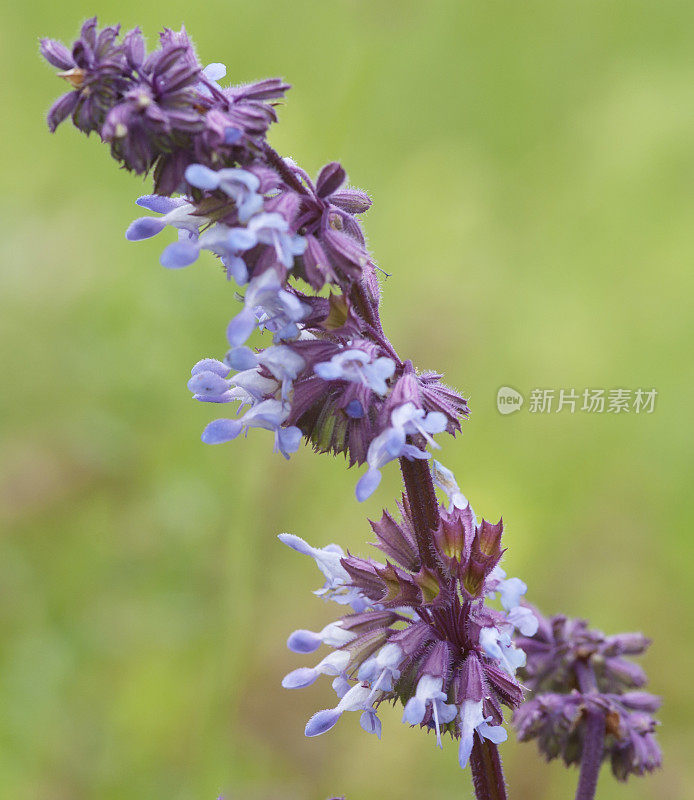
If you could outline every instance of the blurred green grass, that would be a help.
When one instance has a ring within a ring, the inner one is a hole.
[[[338,462],[303,451],[285,465],[262,434],[220,449],[201,446],[198,432],[213,415],[209,407],[191,402],[184,381],[199,357],[221,354],[234,296],[209,260],[179,273],[165,273],[157,264],[160,242],[129,245],[121,234],[134,215],[140,181],[115,169],[103,147],[66,128],[51,138],[42,117],[61,87],[36,54],[40,34],[71,40],[81,20],[96,11],[104,23],[140,24],[151,39],[161,26],[187,24],[204,61],[225,61],[238,82],[279,73],[295,84],[271,142],[312,171],[336,157],[376,201],[366,220],[370,244],[386,271],[384,317],[398,349],[422,367],[439,369],[470,397],[473,414],[461,440],[445,444],[441,459],[454,470],[479,513],[507,523],[507,568],[531,584],[531,598],[547,611],[583,615],[608,632],[643,628],[655,641],[645,661],[653,691],[663,695],[664,772],[623,786],[602,775],[601,800],[692,797],[691,597],[691,383],[694,133],[691,2],[393,2],[357,0],[192,4],[34,0],[5,9],[0,44],[6,99],[2,122],[2,366],[0,480],[0,796],[21,800],[203,800],[224,789],[230,798],[300,800],[344,793],[351,800],[397,796],[472,797],[450,744],[442,754],[388,711],[381,743],[365,736],[352,718],[318,741],[303,739],[304,720],[331,699],[328,685],[290,694],[279,689],[279,678],[298,663],[283,645],[290,629],[323,626],[334,614],[309,593],[319,583],[313,567],[276,544],[275,534],[287,529],[321,545],[335,540],[364,553],[370,517],[399,490],[395,468],[364,508],[351,499],[355,477]],[[493,398],[499,387],[656,387],[660,395],[653,415],[498,415]],[[503,749],[513,797],[543,800],[571,795],[576,775],[540,761],[534,746],[509,742]]]

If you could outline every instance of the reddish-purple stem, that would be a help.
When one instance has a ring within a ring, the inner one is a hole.
[[[289,186],[302,195],[307,195],[308,191],[280,155],[268,144],[264,142],[263,149],[267,160],[285,182]]]
[[[411,513],[414,531],[422,564],[434,569],[436,565],[432,550],[431,535],[438,525],[439,516],[438,505],[431,474],[427,461],[423,459],[410,459],[402,457],[399,461]]]
[[[475,734],[473,746],[470,758],[470,765],[475,793],[477,800],[507,800],[507,796],[500,756],[496,744]]]

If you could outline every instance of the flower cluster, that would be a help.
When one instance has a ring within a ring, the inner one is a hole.
[[[97,132],[104,141],[110,144],[113,157],[129,170],[141,174],[154,168],[156,193],[167,195],[179,190],[187,167],[194,162],[214,167],[227,162],[242,163],[252,159],[261,146],[267,129],[277,117],[272,102],[281,98],[290,86],[277,78],[222,90],[217,81],[226,74],[222,64],[211,64],[203,70],[184,28],[179,33],[166,29],[160,35],[160,48],[147,55],[142,33],[136,27],[119,39],[119,26],[108,26],[99,31],[95,17],[84,22],[79,36],[70,49],[53,39],[42,39],[40,47],[42,54],[73,89],[57,100],[48,112],[48,125],[53,131],[70,115],[77,128],[86,133]]]
[[[527,588],[518,578],[508,579],[500,567],[502,522],[495,525],[483,520],[479,526],[470,506],[438,509],[438,526],[431,535],[431,562],[425,566],[418,548],[412,515],[406,495],[399,506],[400,522],[385,511],[380,521],[371,523],[377,546],[387,557],[385,563],[345,554],[337,544],[315,549],[297,536],[283,534],[279,538],[291,548],[314,558],[327,582],[316,594],[351,608],[351,612],[317,632],[298,630],[289,636],[288,647],[298,653],[311,653],[324,644],[333,649],[313,667],[298,668],[283,679],[284,688],[309,687],[321,674],[331,676],[338,700],[334,708],[317,712],[306,725],[306,736],[314,736],[330,730],[345,711],[359,711],[362,729],[380,736],[379,706],[385,702],[403,704],[403,722],[434,731],[439,747],[446,733],[459,740],[458,755],[461,768],[468,764],[475,736],[497,743],[507,739],[502,723],[502,706],[517,708],[523,699],[522,689],[514,674],[525,662],[525,653],[511,642],[514,629],[529,637],[538,629],[534,614],[519,603]],[[500,609],[488,604],[499,594]]]
[[[206,444],[225,443],[256,427],[272,432],[275,450],[288,459],[304,438],[319,452],[344,455],[350,465],[366,465],[355,488],[361,502],[378,488],[384,465],[398,460],[405,486],[398,520],[387,512],[371,526],[386,561],[355,557],[334,544],[317,549],[286,533],[279,538],[294,550],[314,558],[326,581],[315,594],[343,606],[343,616],[317,632],[297,630],[287,640],[292,651],[309,655],[325,644],[332,650],[314,666],[297,668],[283,679],[285,688],[309,687],[321,674],[332,676],[336,706],[317,712],[306,725],[307,737],[328,732],[346,711],[359,711],[362,728],[379,736],[381,703],[403,704],[403,722],[434,732],[439,747],[445,734],[457,740],[460,766],[470,763],[477,798],[507,797],[496,744],[506,739],[501,707],[512,709],[521,739],[535,738],[548,759],[561,755],[568,764],[581,760],[580,799],[593,798],[601,759],[609,757],[618,779],[650,771],[661,763],[653,733],[658,699],[639,690],[646,675],[624,656],[642,652],[649,643],[639,634],[607,637],[563,616],[546,620],[521,602],[527,586],[500,568],[502,524],[479,523],[450,470],[430,458],[437,433],[457,434],[469,412],[465,398],[442,384],[440,373],[419,370],[399,356],[380,324],[377,267],[367,248],[360,217],[372,206],[367,193],[349,186],[343,166],[332,161],[313,179],[290,159],[283,158],[265,141],[277,104],[290,86],[278,78],[223,88],[224,64],[201,65],[185,30],[161,32],[158,48],[148,54],[139,28],[120,36],[117,25],[98,29],[95,17],[87,21],[70,49],[52,39],[41,40],[41,53],[71,87],[47,112],[51,132],[70,116],[79,131],[98,134],[121,166],[138,174],[153,174],[154,192],[136,200],[149,213],[134,220],[125,233],[130,241],[146,240],[170,228],[176,235],[162,250],[160,263],[171,270],[190,266],[206,251],[219,260],[224,275],[239,286],[241,306],[226,327],[226,353],[220,358],[204,358],[193,366],[187,385],[196,401],[232,405],[233,414],[208,423],[201,437]],[[520,678],[534,695],[525,705]],[[440,506],[435,486],[447,497]]]
[[[602,632],[589,629],[585,620],[555,616],[548,619],[534,611],[539,621],[538,631],[532,638],[521,636],[515,641],[528,654],[521,678],[534,695],[515,713],[514,722],[521,740],[537,739],[539,748],[548,760],[561,756],[567,765],[579,762],[585,749],[586,721],[590,712],[604,721],[605,744],[601,758],[610,760],[613,773],[620,780],[626,780],[630,774],[642,775],[660,766],[661,754],[654,734],[657,724],[652,715],[660,706],[660,698],[640,690],[646,682],[646,674],[637,664],[625,657],[642,654],[650,643],[641,633],[633,633],[605,636]]]
[[[319,452],[344,453],[351,464],[369,465],[357,486],[357,498],[363,501],[377,488],[384,464],[400,458],[429,458],[426,446],[437,447],[431,434],[457,432],[469,411],[465,400],[440,382],[441,375],[431,372],[418,373],[410,362],[401,360],[383,332],[378,314],[379,292],[374,263],[368,251],[358,217],[372,205],[366,193],[347,187],[345,170],[335,161],[322,168],[315,181],[291,161],[280,158],[263,139],[275,113],[268,101],[278,97],[289,87],[277,79],[223,90],[218,83],[226,69],[218,63],[202,69],[185,31],[161,33],[159,49],[147,56],[139,29],[118,40],[118,28],[108,27],[99,32],[94,18],[85,24],[71,51],[54,40],[42,40],[42,53],[74,87],[48,112],[51,130],[70,114],[78,128],[86,132],[96,131],[111,144],[113,156],[129,169],[142,173],[154,167],[156,194],[140,197],[137,205],[158,215],[137,218],[125,233],[131,241],[147,239],[173,227],[178,237],[162,251],[161,262],[168,269],[189,266],[206,249],[220,259],[226,275],[243,288],[242,306],[225,331],[229,349],[223,360],[205,358],[193,367],[189,387],[198,401],[235,404],[235,417],[215,420],[203,431],[203,441],[216,445],[257,427],[273,430],[276,450],[288,458],[305,436]],[[259,350],[247,345],[257,329],[271,336],[272,343]]]

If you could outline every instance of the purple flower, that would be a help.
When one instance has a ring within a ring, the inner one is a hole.
[[[281,402],[273,399],[267,399],[256,404],[239,419],[218,419],[208,424],[201,437],[206,444],[219,444],[233,440],[242,432],[247,432],[252,428],[261,428],[275,432],[274,452],[279,452],[287,459],[298,449],[301,439],[301,432],[298,428],[290,427],[282,427],[287,413]]]
[[[437,571],[423,567],[409,510],[402,506],[403,519],[398,523],[386,512],[379,523],[372,523],[378,547],[394,560],[382,563],[345,554],[333,545],[322,550],[310,547],[298,537],[280,536],[286,544],[315,558],[330,586],[325,596],[340,601],[347,589],[363,599],[362,608],[325,627],[319,634],[296,630],[287,641],[294,652],[311,653],[324,643],[334,650],[314,667],[296,669],[284,678],[283,686],[297,689],[311,684],[321,673],[335,676],[333,685],[340,699],[334,708],[317,712],[307,723],[306,736],[315,736],[329,731],[346,711],[360,711],[363,729],[381,734],[376,710],[383,702],[403,702],[403,722],[435,730],[438,745],[446,732],[459,741],[459,763],[466,766],[475,735],[499,743],[506,738],[500,706],[519,707],[523,694],[512,665],[524,663],[525,655],[512,644],[509,633],[514,629],[507,612],[493,609],[487,602],[502,591],[509,600],[519,591],[516,579],[505,579],[496,568],[502,551],[500,545],[501,525],[473,525],[470,510],[439,508],[439,527],[432,538]]]
[[[179,234],[179,241],[168,245],[162,253],[160,261],[164,267],[175,268],[188,266],[196,260],[201,250],[208,250],[219,256],[227,272],[227,277],[233,277],[240,286],[248,281],[248,272],[241,254],[255,246],[257,241],[254,235],[245,228],[229,227],[221,222],[206,229],[200,236]],[[199,217],[195,217],[199,225],[202,222]]]
[[[248,224],[248,228],[256,237],[258,242],[270,246],[274,251],[276,261],[287,269],[292,269],[295,256],[301,255],[306,247],[306,240],[302,237],[291,233],[287,220],[280,214],[276,212],[270,213],[261,213],[251,218]]]
[[[41,54],[52,65],[60,70],[58,76],[65,79],[74,89],[60,98],[48,111],[48,124],[52,133],[70,114],[76,127],[86,133],[99,130],[109,110],[127,86],[126,71],[126,58],[123,45],[116,42],[120,26],[108,26],[99,31],[97,27],[97,18],[93,17],[87,20],[82,27],[80,36],[69,50],[61,43],[51,39],[42,39],[40,45]]]
[[[215,171],[201,164],[193,164],[186,169],[185,178],[190,185],[206,191],[220,190],[234,201],[237,209],[238,218],[241,223],[247,223],[252,216],[260,212],[263,207],[263,197],[257,193],[260,186],[260,179],[251,172],[238,168],[228,168]]]
[[[521,674],[534,696],[515,712],[514,721],[520,740],[536,739],[540,750],[549,760],[561,756],[567,765],[580,762],[588,736],[587,719],[596,716],[603,720],[605,737],[602,758],[611,762],[613,773],[618,780],[626,780],[630,774],[640,775],[660,767],[661,755],[654,734],[658,723],[651,715],[660,707],[660,699],[645,692],[633,690],[643,686],[647,678],[642,669],[625,657],[643,653],[650,643],[640,632],[607,636],[599,631],[589,629],[585,620],[574,620],[561,616],[546,618],[534,611],[540,626],[532,637],[522,632],[515,642],[527,652],[527,662]]]
[[[428,412],[417,408],[409,401],[391,412],[391,427],[387,428],[371,442],[367,456],[368,470],[359,480],[356,487],[356,496],[359,502],[364,502],[375,490],[381,482],[381,468],[391,461],[400,458],[428,458],[429,454],[421,450],[407,441],[408,436],[419,435],[434,447],[438,447],[430,435],[446,429],[447,421],[444,414],[437,412]]]
[[[298,323],[308,314],[308,306],[300,301],[296,296],[285,289],[276,272],[270,269],[249,281],[244,300],[244,309],[229,324],[227,331],[228,342],[233,347],[239,347],[245,344],[255,328],[259,326],[273,332],[276,341],[295,338],[299,335]]]
[[[400,458],[416,458],[423,459],[430,458],[429,454],[408,443],[403,429],[393,426],[385,430],[372,441],[367,452],[367,462],[369,469],[361,477],[357,483],[355,493],[358,501],[363,502],[376,490],[382,478],[381,470],[387,463]]]
[[[194,216],[195,207],[183,198],[170,198],[157,195],[147,195],[138,198],[137,205],[163,215],[159,217],[141,217],[133,221],[126,231],[126,238],[130,241],[138,241],[155,236],[169,226],[185,231],[196,236],[202,221],[199,217]]]
[[[187,35],[183,29],[178,34],[166,29],[160,36],[161,49],[146,57],[143,43],[139,32],[130,33],[127,47],[129,73],[132,77],[115,105],[109,110],[100,131],[103,140],[110,142],[113,156],[124,164],[126,168],[140,174],[149,170],[164,150],[172,149],[181,137],[185,138],[204,129],[204,105],[197,87],[202,73]]]
[[[349,655],[346,651],[340,650],[335,650],[322,659],[314,668],[300,668],[286,675],[282,681],[282,686],[289,689],[296,688],[304,688],[312,684],[321,674],[326,675],[338,676],[343,674],[349,662]]]
[[[293,381],[303,369],[305,365],[304,359],[287,345],[275,345],[255,353],[249,348],[244,346],[233,348],[228,352],[225,359],[232,368],[246,370],[256,370],[260,367],[275,378],[281,388],[281,396],[284,401],[289,401],[289,397],[293,387]]]
[[[325,733],[333,727],[345,711],[362,711],[362,718],[366,715],[366,725],[361,725],[368,732],[374,732],[380,737],[380,724],[370,701],[370,687],[363,684],[357,684],[351,688],[339,701],[335,708],[321,711],[314,714],[308,722],[305,729],[305,736],[311,737]]]
[[[435,412],[444,416],[446,420],[445,430],[453,436],[461,427],[460,420],[468,417],[469,411],[466,400],[457,393],[441,383],[441,375],[432,372],[416,373],[411,361],[404,361],[383,408],[383,415],[388,419],[395,408],[410,402],[417,408],[429,412]]]
[[[483,710],[484,704],[482,699],[478,700],[465,700],[462,704],[460,710],[460,727],[461,731],[458,755],[459,764],[463,769],[467,766],[472,750],[475,733],[482,738],[488,739],[496,744],[503,742],[507,739],[507,731],[500,725],[490,726],[489,722],[493,717],[484,715]]]
[[[41,41],[41,53],[72,87],[47,113],[51,132],[68,117],[84,133],[97,132],[123,168],[153,177],[154,193],[140,198],[137,204],[161,216],[135,219],[125,234],[130,241],[147,239],[171,225],[178,235],[161,253],[162,266],[175,269],[193,264],[204,249],[220,258],[227,277],[246,287],[242,309],[227,326],[229,349],[224,362],[207,358],[194,365],[187,386],[197,401],[236,405],[229,417],[212,421],[201,436],[208,445],[228,442],[256,427],[273,432],[275,450],[288,459],[305,436],[317,451],[344,454],[350,464],[368,464],[355,489],[360,502],[376,491],[385,464],[400,459],[405,487],[398,521],[387,512],[371,526],[386,562],[346,554],[337,544],[318,549],[287,533],[279,538],[291,548],[314,559],[326,581],[314,594],[342,605],[342,616],[319,631],[295,630],[286,643],[295,652],[309,655],[325,644],[332,651],[314,664],[293,670],[281,682],[288,690],[309,686],[321,675],[331,676],[336,706],[318,711],[306,724],[306,736],[325,734],[346,711],[359,711],[361,728],[380,737],[382,702],[402,703],[404,723],[434,731],[438,747],[446,734],[457,741],[460,767],[471,762],[477,795],[505,797],[494,747],[506,738],[502,707],[512,709],[521,739],[535,738],[548,759],[561,755],[568,765],[581,760],[580,796],[587,797],[596,782],[601,758],[609,758],[617,779],[654,770],[662,760],[655,736],[658,699],[637,689],[647,681],[644,671],[628,657],[645,651],[649,641],[639,633],[608,637],[579,620],[540,617],[524,600],[528,586],[500,569],[502,523],[479,522],[451,471],[435,461],[431,471],[426,463],[438,433],[456,434],[470,410],[461,394],[443,385],[437,372],[417,372],[410,361],[402,361],[384,333],[379,313],[380,286],[358,217],[372,205],[366,193],[346,187],[346,173],[337,161],[324,166],[314,183],[304,170],[272,149],[264,138],[288,85],[276,78],[242,86],[222,87],[227,68],[216,62],[202,69],[186,31],[163,30],[156,49],[148,54],[139,28],[119,39],[119,27],[97,28],[96,18],[86,21],[71,50],[50,38]],[[256,351],[245,344],[256,330],[271,332],[272,344]],[[520,679],[535,694],[525,707]],[[437,506],[436,487],[449,507]]]
[[[331,600],[342,605],[351,605],[357,613],[371,604],[364,600],[358,590],[350,587],[351,577],[342,564],[345,553],[339,545],[333,544],[329,545],[324,548],[316,548],[311,546],[301,538],[292,534],[279,534],[280,541],[299,553],[307,555],[315,560],[317,566],[326,579],[324,586],[313,593],[326,600]]]
[[[48,126],[53,131],[70,115],[76,127],[86,133],[96,130],[111,147],[111,154],[129,170],[142,174],[153,168],[156,193],[167,195],[183,189],[186,169],[193,164],[232,168],[238,163],[253,160],[269,126],[277,117],[272,104],[290,87],[279,79],[269,79],[253,84],[222,89],[217,82],[224,74],[223,65],[214,64],[203,70],[184,29],[178,32],[165,29],[160,35],[159,48],[148,55],[139,29],[130,30],[119,42],[119,27],[107,27],[98,31],[95,17],[86,22],[71,50],[52,39],[41,40],[41,53],[74,88],[57,100],[48,113]],[[250,213],[251,207],[244,207],[244,213]]]
[[[562,615],[545,618],[534,608],[533,612],[539,620],[539,630],[531,637],[519,637],[516,642],[528,653],[528,662],[525,670],[524,681],[535,692],[553,691],[558,692],[570,692],[576,685],[575,669],[577,664],[590,658],[596,672],[597,682],[603,692],[616,693],[642,687],[646,681],[646,676],[642,668],[623,656],[644,653],[651,641],[641,634],[622,634],[607,636],[601,631],[590,629],[585,620],[568,618]]]
[[[195,399],[207,402],[228,402],[239,398],[233,394],[233,383],[226,379],[230,369],[225,365],[213,359],[204,359],[196,364],[191,371],[191,378],[188,382],[187,387],[193,394]]]
[[[319,632],[314,632],[302,629],[293,632],[287,640],[287,647],[294,652],[304,654],[314,652],[322,644],[326,644],[332,647],[338,648],[348,643],[356,637],[357,635],[343,629],[339,623],[332,622],[327,625]]]
[[[361,228],[354,215],[366,211],[372,203],[365,193],[357,190],[341,188],[347,179],[342,166],[333,161],[322,169],[314,185],[306,173],[294,166],[294,170],[308,189],[307,193],[301,195],[301,206],[295,222],[296,227],[307,239],[306,251],[302,258],[304,276],[314,288],[320,289],[326,281],[345,279],[350,281],[358,278],[370,262]]]
[[[230,161],[246,160],[248,154],[260,146],[270,124],[277,120],[273,101],[281,99],[290,87],[279,78],[266,79],[255,83],[221,89],[214,80],[209,80],[205,75],[205,84],[211,97],[211,106],[205,118],[206,129],[194,144],[199,162],[212,166],[221,153],[227,153]]]
[[[388,390],[386,381],[391,378],[395,370],[395,363],[391,358],[381,357],[371,361],[368,354],[361,350],[355,349],[349,349],[341,351],[332,357],[329,362],[321,362],[315,365],[314,372],[324,380],[343,380],[363,384],[379,395],[385,395]]]
[[[658,722],[651,716],[660,706],[659,698],[645,693],[629,693],[621,695],[599,694],[585,694],[574,691],[570,694],[543,693],[526,701],[514,714],[514,723],[521,741],[536,739],[540,750],[548,760],[561,757],[567,766],[579,763],[584,748],[586,733],[584,721],[588,711],[599,714],[605,721],[605,737],[602,760],[611,762],[612,772],[618,780],[625,781],[631,775],[640,776],[661,767],[662,755],[654,735]]]
[[[456,705],[447,703],[447,695],[442,691],[443,683],[442,677],[424,673],[418,682],[415,695],[408,700],[405,706],[402,721],[412,725],[421,725],[430,708],[430,712],[436,732],[437,746],[443,747],[441,739],[441,726],[446,725],[454,720],[458,714],[458,709]]]

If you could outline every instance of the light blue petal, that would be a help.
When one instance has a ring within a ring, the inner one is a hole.
[[[222,419],[218,419],[208,424],[204,430],[201,437],[202,441],[207,444],[217,444],[226,442],[232,440],[238,436],[242,429],[242,425],[238,420]]]
[[[379,668],[375,657],[372,657],[365,660],[360,666],[358,672],[358,680],[361,682],[374,682],[379,673]]]
[[[238,142],[243,136],[243,132],[239,129],[230,125],[229,127],[225,128],[224,136],[224,140],[226,144],[234,144]]]
[[[304,688],[314,683],[317,678],[319,673],[314,669],[305,667],[296,669],[285,676],[282,680],[282,686],[287,689]]]
[[[239,371],[253,369],[258,366],[258,360],[254,352],[249,347],[241,346],[230,350],[226,356],[226,361],[232,369]]]
[[[337,723],[342,713],[334,709],[329,709],[320,711],[313,715],[306,725],[305,734],[307,737],[311,737],[323,734],[332,728]]]
[[[447,424],[447,418],[442,412],[430,412],[423,421],[422,426],[428,433],[439,433],[445,431]]]
[[[410,459],[428,459],[431,457],[429,453],[425,451],[420,450],[415,445],[405,444],[402,449],[400,456]]]
[[[380,720],[374,711],[370,710],[365,710],[360,717],[360,725],[367,733],[374,734],[380,739],[382,727]]]
[[[226,380],[219,376],[216,372],[210,371],[200,371],[191,377],[187,384],[187,388],[194,394],[222,395],[229,390],[229,385]]]
[[[502,581],[499,586],[500,598],[502,605],[507,612],[519,605],[521,597],[527,592],[527,585],[520,579],[515,577]]]
[[[296,452],[300,445],[303,434],[298,427],[293,426],[286,428],[279,428],[276,435],[277,439],[277,448],[287,459],[290,454]]]
[[[467,767],[472,750],[474,733],[466,731],[461,737],[459,746],[458,757],[460,767],[464,769]]]
[[[191,242],[181,241],[169,244],[162,252],[160,258],[161,265],[167,268],[172,269],[184,268],[196,261],[199,255],[199,246]]]
[[[483,722],[476,729],[481,736],[496,744],[506,741],[508,737],[508,733],[502,725],[495,726],[491,726],[487,723]]]
[[[136,201],[137,205],[151,211],[157,213],[166,214],[186,202],[179,198],[173,198],[154,194],[152,195],[146,195],[139,197]]]
[[[238,205],[238,218],[241,223],[246,223],[251,217],[259,212],[263,209],[263,200],[262,196],[255,194],[251,194],[246,200]]]
[[[458,708],[453,704],[449,704],[438,701],[434,701],[437,702],[437,710],[441,724],[446,724],[454,720],[458,713]]]
[[[381,482],[382,475],[380,471],[376,469],[369,469],[359,480],[356,486],[355,492],[358,502],[362,502],[371,496]]]
[[[191,370],[191,375],[195,375],[201,372],[206,371],[214,372],[223,378],[227,377],[230,371],[229,366],[216,359],[207,358],[197,362]]]
[[[222,256],[221,260],[227,270],[228,276],[233,277],[237,284],[242,285],[247,284],[249,275],[247,267],[243,259],[236,256]]]
[[[287,641],[287,647],[292,651],[296,653],[307,654],[314,652],[322,645],[322,639],[317,633],[303,629],[300,629],[293,632],[289,637]]]
[[[530,609],[520,606],[518,606],[509,612],[507,616],[508,620],[523,636],[530,637],[534,636],[538,629],[539,625],[538,619]]]
[[[242,251],[247,250],[255,246],[257,242],[257,237],[253,232],[243,228],[232,228],[229,232],[227,238],[227,246],[233,250],[238,251]]]
[[[220,188],[231,195],[255,193],[260,186],[260,179],[253,172],[239,168],[227,168],[219,171],[220,181]]]
[[[343,371],[341,367],[333,362],[321,362],[315,365],[314,370],[315,374],[327,381],[339,379],[343,377]]]
[[[236,347],[244,345],[257,325],[257,321],[255,315],[249,309],[244,309],[231,320],[227,328],[227,340],[232,347]]]
[[[299,329],[295,322],[290,321],[282,327],[275,333],[274,338],[275,341],[290,341],[297,338],[299,334]]]
[[[426,709],[425,702],[420,698],[415,696],[408,701],[404,709],[402,720],[402,722],[412,725],[420,724],[424,717]]]
[[[204,190],[212,190],[217,188],[219,184],[218,173],[203,165],[199,164],[194,164],[187,167],[185,174],[185,179],[191,185]]]
[[[362,419],[365,415],[364,408],[359,400],[353,400],[348,403],[345,409],[347,416],[353,419]]]
[[[317,550],[300,537],[294,534],[286,533],[278,534],[278,538],[281,542],[299,553],[308,555],[315,559]]]
[[[504,655],[498,642],[499,636],[499,632],[495,627],[489,626],[485,626],[480,629],[479,639],[479,643],[482,649],[487,656],[494,659],[503,660]]]
[[[384,445],[387,452],[391,457],[393,459],[400,457],[403,452],[403,449],[406,443],[406,434],[402,428],[391,428],[388,435],[385,439]]]
[[[215,62],[208,65],[203,69],[203,72],[208,79],[208,80],[216,82],[225,77],[227,70],[226,66],[222,63]]]
[[[166,225],[161,218],[147,217],[142,217],[133,221],[128,228],[125,235],[127,240],[132,241],[138,241],[150,238],[161,232]]]
[[[297,235],[292,237],[290,246],[292,254],[296,256],[301,255],[304,253],[307,247],[307,241],[305,237]]]

